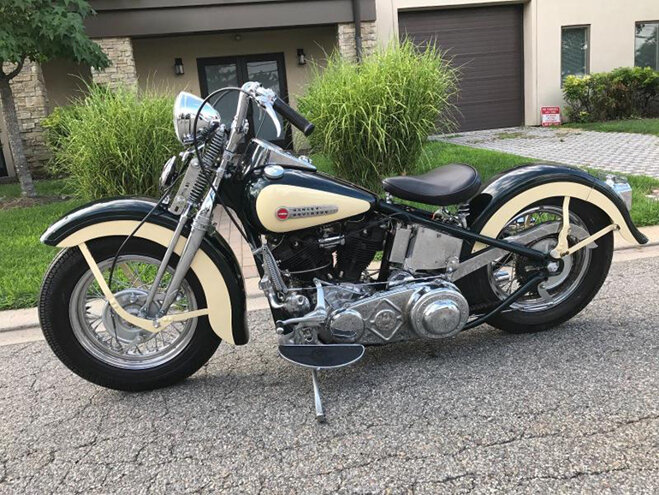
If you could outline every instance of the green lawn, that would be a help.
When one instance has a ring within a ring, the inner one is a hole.
[[[659,136],[659,118],[648,119],[639,119],[615,121],[588,123],[574,123],[564,124],[568,127],[579,128],[586,130],[605,132],[616,132],[633,133],[650,134]]]
[[[63,179],[55,179],[53,180],[43,180],[35,181],[35,185],[37,192],[40,196],[56,196],[66,194]],[[0,201],[6,198],[15,198],[21,195],[20,185],[17,183],[11,183],[9,184],[4,184],[0,185]]]
[[[47,226],[81,203],[79,200],[68,200],[37,206],[0,210],[0,282],[0,309],[30,307],[36,304],[39,288],[46,268],[57,251],[57,250],[39,243],[39,238]],[[43,195],[52,196],[63,194],[63,185],[61,181],[41,181],[36,184],[38,192]],[[0,201],[4,198],[16,197],[20,195],[20,187],[16,184],[0,185]]]
[[[67,200],[38,206],[0,210],[0,304],[0,309],[30,307],[36,304],[39,289],[43,275],[56,250],[39,243],[39,237],[48,226],[71,209],[81,204],[80,200]],[[484,180],[499,172],[534,160],[514,155],[466,147],[447,143],[433,142],[426,145],[424,155],[420,160],[417,167],[419,173],[453,161],[471,164],[479,170]],[[650,200],[644,196],[659,187],[659,180],[646,177],[630,176],[629,179],[634,189],[632,217],[638,226],[659,224],[659,202]],[[37,183],[37,190],[42,194],[51,196],[64,194],[62,181],[44,181]],[[0,185],[0,199],[19,196],[20,191],[17,185]],[[322,171],[331,172],[331,165],[323,156],[315,155],[314,162]]]

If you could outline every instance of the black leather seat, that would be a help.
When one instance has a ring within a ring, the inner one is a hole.
[[[399,198],[433,205],[444,206],[461,203],[467,200],[476,194],[480,188],[481,182],[478,172],[471,166],[463,164],[449,164],[417,176],[400,176],[383,179],[383,186],[384,190]]]

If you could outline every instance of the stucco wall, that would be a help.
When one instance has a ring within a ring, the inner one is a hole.
[[[324,50],[329,53],[337,46],[337,26],[324,26],[322,27],[222,34],[140,39],[133,39],[133,48],[139,83],[142,88],[150,87],[164,89],[171,93],[186,90],[198,95],[200,91],[197,67],[197,58],[245,55],[280,52],[284,53],[288,89],[291,100],[294,104],[296,95],[302,92],[311,74],[311,63],[300,67],[297,62],[297,48],[303,48],[308,59],[314,59],[321,62],[325,58]],[[186,74],[179,76],[174,75],[174,60],[177,56],[182,58]],[[240,35],[240,40],[236,41],[236,34]]]
[[[659,0],[540,0],[517,1],[505,0],[376,0],[378,40],[381,44],[398,35],[398,11],[406,9],[423,9],[443,7],[462,7],[518,3],[524,3],[523,27],[524,31],[525,124],[536,125],[540,123],[540,107],[545,106],[564,105],[560,84],[561,44],[561,26],[590,24],[590,72],[606,71],[623,66],[634,66],[634,31],[636,21],[659,20]]]
[[[659,0],[581,0],[577,2],[570,0],[535,0],[537,4],[535,30],[537,69],[536,107],[546,106],[563,104],[560,84],[561,80],[561,26],[590,24],[590,73],[608,71],[618,67],[634,65],[635,22],[640,21],[659,20]]]

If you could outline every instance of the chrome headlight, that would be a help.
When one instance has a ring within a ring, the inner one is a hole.
[[[200,98],[187,92],[180,92],[177,96],[174,105],[173,119],[176,135],[179,141],[185,145],[192,144],[193,138],[194,119],[204,101]],[[200,113],[197,125],[197,132],[209,126],[212,122],[221,120],[220,114],[210,104],[206,104]]]

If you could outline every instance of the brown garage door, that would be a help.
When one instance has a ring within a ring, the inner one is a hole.
[[[523,106],[522,5],[399,12],[399,28],[401,37],[407,36],[417,44],[435,43],[452,58],[455,65],[461,68],[460,93],[457,100],[458,114],[456,118],[459,129],[463,131],[521,125],[524,119]]]

